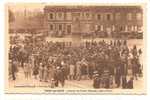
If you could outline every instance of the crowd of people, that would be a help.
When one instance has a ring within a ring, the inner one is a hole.
[[[133,81],[138,79],[138,77],[142,77],[142,64],[140,61],[140,57],[142,54],[142,50],[137,48],[135,44],[132,48],[128,48],[127,41],[125,40],[109,40],[111,41],[107,42],[104,40],[98,42],[94,41],[86,41],[81,43],[80,45],[76,46],[71,42],[55,42],[51,41],[49,42],[43,41],[35,43],[25,43],[22,45],[18,45],[12,46],[11,44],[9,51],[9,75],[11,79],[16,80],[16,73],[19,72],[19,68],[17,67],[21,67],[24,71],[24,78],[27,79],[33,77],[38,80],[42,82],[48,82],[50,83],[52,88],[60,86],[58,85],[60,84],[63,88],[65,85],[65,80],[70,80],[68,81],[75,80],[79,81],[84,80],[93,80],[93,88],[117,88],[121,87],[124,88],[133,89],[134,87]],[[129,70],[133,71],[131,72],[133,73],[129,73]]]
[[[143,39],[143,33],[135,32],[123,32],[119,34],[117,33],[119,32],[112,32],[110,37],[107,33],[108,32],[104,32],[97,30],[97,31],[89,33],[80,33],[79,36],[81,36],[83,38],[90,38],[94,36],[94,37],[103,38],[113,37],[114,38],[121,38],[125,37],[129,39]],[[53,33],[52,32],[51,37],[56,37],[61,38],[65,37],[69,35],[72,35],[70,34],[66,34],[65,31],[59,32],[57,31]]]

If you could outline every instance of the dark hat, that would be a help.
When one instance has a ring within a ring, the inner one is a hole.
[[[129,78],[132,80],[135,78],[131,77]]]

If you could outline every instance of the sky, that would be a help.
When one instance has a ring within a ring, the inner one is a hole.
[[[6,8],[7,7],[13,11],[16,11],[14,12],[19,11],[24,11],[24,9],[29,10],[41,10],[41,12],[46,4],[44,3],[40,3],[36,4],[38,3],[32,3],[34,4],[30,3],[31,4],[25,3],[21,3],[17,4],[13,3],[8,3],[10,4],[6,4]]]

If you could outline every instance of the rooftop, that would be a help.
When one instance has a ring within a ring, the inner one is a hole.
[[[78,6],[80,5],[74,6],[66,6],[68,5],[64,6],[51,6],[49,5],[48,7],[48,5],[44,7],[44,11],[111,11],[109,10],[113,11],[111,10],[118,11],[130,11],[130,10],[134,11],[132,10],[137,11],[142,11],[142,7],[140,6]]]

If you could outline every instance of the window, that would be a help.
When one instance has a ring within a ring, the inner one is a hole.
[[[116,20],[120,20],[121,18],[121,14],[120,13],[116,13],[115,18]]]
[[[62,30],[62,26],[61,23],[58,27],[59,30]]]
[[[90,13],[86,13],[86,18],[89,18],[90,15],[88,14]]]
[[[51,24],[50,23],[49,28],[50,30],[54,30],[54,26]]]
[[[95,30],[98,31],[103,31],[103,25],[95,25]]]
[[[137,31],[137,26],[134,26],[134,31]]]
[[[53,19],[53,17],[54,17],[52,13],[49,13],[49,19]]]
[[[67,33],[69,33],[70,35],[71,31],[71,25],[67,25]]]
[[[77,16],[80,16],[80,13],[77,13]]]
[[[123,31],[123,26],[120,26],[120,31]]]
[[[112,31],[115,31],[115,25],[112,25]]]
[[[111,14],[107,14],[106,17],[109,22],[111,16],[109,15]]]
[[[127,15],[127,20],[132,20],[132,15],[133,14],[129,13]]]
[[[67,20],[71,20],[72,18],[72,13],[71,12],[67,12],[66,14],[66,18]]]
[[[58,13],[58,17],[61,18],[62,17],[62,13]]]
[[[136,15],[136,19],[139,20],[143,19],[142,18],[142,14],[141,13],[137,13]]]
[[[64,16],[62,15],[65,15],[61,12],[58,12],[56,15],[56,19],[59,20],[63,20]]]
[[[62,13],[58,13],[58,17],[61,18],[62,17]]]
[[[95,25],[95,29],[97,32],[98,28],[98,25]]]
[[[103,26],[102,24],[100,28],[101,30],[102,32],[103,30]]]
[[[128,30],[128,26],[126,24],[125,28],[125,32],[129,31]]]
[[[99,20],[101,20],[101,15],[99,13],[97,16],[98,21]]]
[[[131,26],[128,26],[128,31],[131,31]]]
[[[76,18],[80,19],[81,17],[80,13],[74,13],[76,14]]]
[[[142,26],[138,26],[137,29],[137,31],[141,32],[143,29],[143,27]]]
[[[98,31],[102,28],[100,27],[102,26],[98,25]]]
[[[134,26],[131,26],[131,31],[134,31]]]

